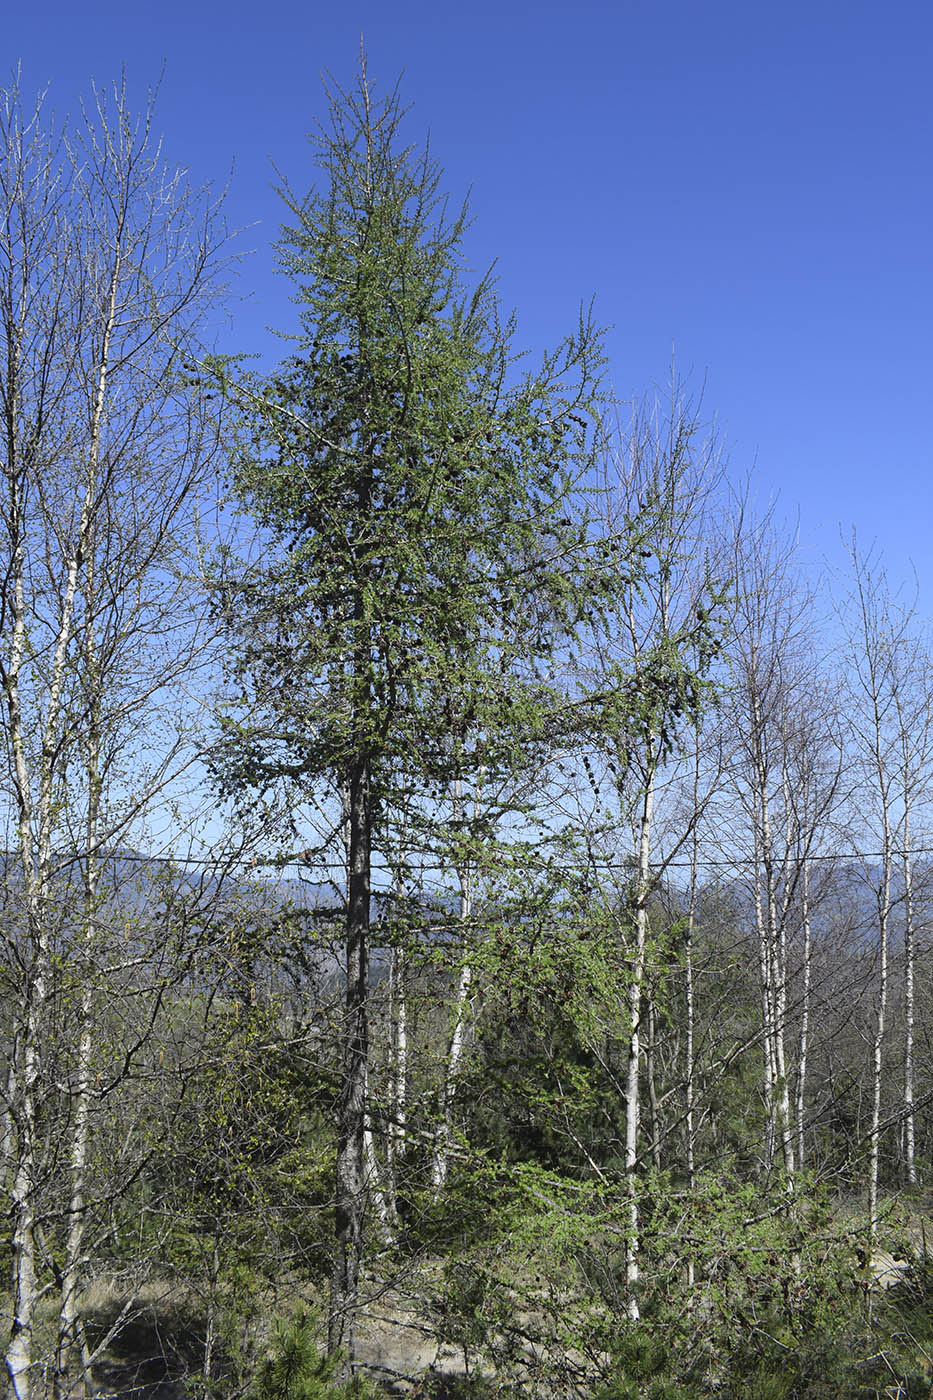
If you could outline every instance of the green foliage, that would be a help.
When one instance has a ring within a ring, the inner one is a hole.
[[[153,1124],[155,1141],[151,1161],[135,1196],[124,1203],[126,1214],[139,1213],[136,1248],[143,1228],[149,1229],[163,1267],[184,1283],[209,1342],[209,1385],[251,1373],[262,1334],[262,1322],[286,1281],[293,1288],[318,1279],[326,1269],[331,1218],[333,1141],[327,1111],[331,1089],[286,1032],[280,1007],[273,1001],[221,1002],[214,1016],[197,1071],[187,1071],[186,1093],[165,1137],[165,1125]]]
[[[612,1316],[594,1276],[599,1268],[615,1269],[625,1247],[625,1205],[618,1192],[599,1183],[568,1180],[530,1163],[511,1165],[490,1162],[468,1184],[488,1201],[486,1231],[458,1241],[449,1240],[436,1322],[443,1335],[494,1371],[508,1394],[508,1386],[538,1380],[554,1393],[579,1393],[581,1384],[596,1377]],[[452,1183],[451,1204],[466,1184],[462,1176]]]
[[[275,1005],[232,1003],[218,1014],[203,1053],[204,1066],[197,1077],[191,1112],[177,1122],[170,1160],[160,1159],[157,1168],[163,1183],[178,1183],[174,1203],[178,1221],[187,1221],[194,1232],[222,1233],[230,1246],[238,1235],[238,1221],[263,1216],[271,1225],[281,1212],[309,1211],[327,1195],[329,1162],[325,1123],[332,1089],[308,1063],[282,1030],[280,1009]]]
[[[314,1317],[307,1309],[300,1308],[292,1318],[276,1320],[273,1324],[270,1345],[246,1393],[246,1400],[366,1400],[377,1395],[377,1389],[358,1376],[345,1385],[334,1381],[336,1358],[327,1357],[319,1348],[319,1328]]]
[[[224,568],[221,597],[238,642],[231,673],[247,692],[242,714],[231,708],[219,774],[230,791],[339,775],[365,756],[378,805],[401,786],[443,784],[472,762],[489,775],[521,765],[527,745],[543,735],[543,689],[536,673],[587,610],[598,606],[601,586],[591,567],[595,547],[570,495],[598,445],[600,336],[588,319],[534,370],[521,369],[512,346],[513,324],[500,318],[491,277],[471,286],[462,251],[467,211],[450,218],[434,161],[402,144],[399,96],[375,100],[364,70],[355,91],[333,93],[330,128],[317,143],[322,190],[303,197],[282,189],[293,222],[280,241],[280,262],[295,286],[302,321],[296,349],[269,380],[227,384],[248,422],[233,473],[233,492],[268,532],[262,562]],[[596,554],[627,550],[627,541],[600,541]],[[467,732],[484,735],[480,747],[462,744]]]
[[[792,1194],[781,1183],[755,1184],[705,1177],[687,1194],[662,1175],[647,1175],[640,1188],[641,1242],[640,1321],[630,1321],[625,1273],[626,1205],[621,1181],[573,1181],[531,1164],[509,1166],[487,1162],[483,1173],[451,1182],[453,1194],[464,1187],[487,1202],[486,1233],[447,1238],[444,1285],[437,1301],[441,1333],[495,1373],[505,1393],[588,1394],[595,1400],[746,1400],[863,1400],[900,1384],[902,1396],[928,1396],[933,1345],[929,1267],[917,1265],[907,1283],[885,1294],[869,1294],[855,1262],[861,1223],[841,1219],[824,1189],[807,1180]]]

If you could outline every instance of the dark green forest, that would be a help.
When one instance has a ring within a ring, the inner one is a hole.
[[[0,95],[0,689],[2,693],[0,1115],[5,1376],[9,1400],[121,1396],[144,1400],[333,1400],[384,1395],[661,1400],[928,1397],[933,1393],[931,942],[933,826],[933,656],[925,622],[853,536],[845,576],[818,574],[727,456],[704,398],[674,376],[633,403],[612,395],[600,326],[585,303],[561,345],[526,354],[516,316],[464,259],[468,220],[395,91],[375,87],[363,66],[352,87],[333,86],[307,171],[283,178],[278,264],[294,295],[275,370],[258,371],[251,346],[209,341],[238,255],[218,201],[163,163],[152,109],[134,115],[121,88],[100,92],[66,125],[12,87]]]

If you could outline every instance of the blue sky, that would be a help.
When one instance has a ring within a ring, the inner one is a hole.
[[[165,65],[156,118],[170,162],[189,166],[193,179],[229,183],[228,218],[252,253],[240,267],[232,322],[217,328],[224,349],[277,355],[269,324],[288,330],[293,314],[271,252],[282,210],[272,188],[272,160],[302,189],[314,178],[306,135],[323,111],[320,72],[352,82],[363,32],[372,76],[383,86],[401,77],[413,141],[428,132],[454,198],[473,188],[469,256],[479,270],[496,261],[502,301],[518,311],[521,342],[533,350],[556,342],[572,327],[581,301],[595,297],[597,318],[609,325],[610,377],[619,396],[633,396],[666,378],[672,354],[719,422],[737,478],[754,466],[758,502],[777,497],[783,516],[798,521],[807,556],[839,558],[839,526],[882,548],[892,581],[920,577],[920,612],[933,615],[933,555],[929,543],[933,473],[931,313],[933,309],[933,7],[926,2],[650,0],[568,4],[473,3],[267,0],[264,5],[172,0],[146,6],[102,0],[37,0],[9,7],[2,26],[5,67],[21,60],[26,91],[50,84],[49,100],[58,113],[73,110],[92,77],[105,84],[125,65],[131,93],[140,98]]]

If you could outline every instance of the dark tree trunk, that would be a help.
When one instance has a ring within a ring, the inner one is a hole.
[[[368,760],[357,762],[350,775],[348,813],[348,899],[346,945],[346,1004],[343,1056],[343,1082],[338,1110],[335,1198],[336,1234],[328,1332],[328,1352],[341,1355],[341,1379],[348,1379],[352,1370],[365,1204],[364,1134],[366,1110],[368,1052],[368,951],[370,912],[371,826],[371,786]]]

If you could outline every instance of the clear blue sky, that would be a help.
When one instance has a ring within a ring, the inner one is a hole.
[[[797,516],[809,555],[838,554],[838,529],[855,524],[864,545],[877,539],[894,580],[919,572],[921,613],[933,614],[933,553],[929,541],[933,492],[933,294],[933,5],[916,1],[621,0],[576,4],[425,0],[302,0],[166,0],[150,5],[110,0],[36,0],[4,7],[3,46],[8,70],[21,58],[26,91],[48,83],[56,111],[73,110],[90,77],[108,83],[125,63],[131,92],[140,96],[166,63],[157,115],[167,158],[200,180],[229,181],[228,216],[253,252],[241,268],[233,324],[222,329],[224,349],[278,353],[266,325],[288,327],[292,312],[269,250],[280,218],[270,160],[302,188],[314,178],[305,135],[323,110],[320,71],[352,83],[362,30],[374,79],[385,85],[401,74],[412,140],[428,131],[455,198],[472,186],[471,258],[479,269],[496,260],[503,303],[518,310],[522,343],[541,349],[571,328],[581,300],[595,296],[598,318],[612,325],[608,343],[615,391],[629,396],[666,377],[672,352],[719,419],[736,476],[755,465],[758,500],[778,496],[785,517]]]

